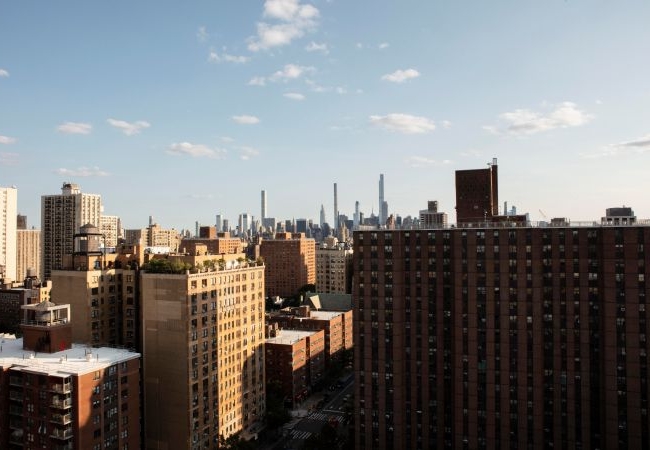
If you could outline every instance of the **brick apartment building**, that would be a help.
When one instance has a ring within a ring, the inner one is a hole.
[[[260,254],[264,261],[267,269],[265,274],[266,288],[266,296],[272,296],[289,297],[297,294],[298,290],[308,284],[316,284],[315,239],[306,238],[304,233],[277,233],[274,239],[262,239],[260,246]]]
[[[140,355],[127,350],[103,347],[90,349],[84,345],[71,345],[70,305],[58,305],[45,301],[35,305],[25,305],[26,318],[22,339],[3,337],[0,356],[0,449],[40,449],[63,450],[86,449],[116,449],[125,450],[141,448],[140,367]]]
[[[549,446],[573,448],[650,448],[650,419],[648,415],[648,323],[646,315],[650,269],[650,226],[564,226],[552,227],[492,227],[415,230],[373,230],[354,233],[354,268],[357,281],[354,288],[355,354],[355,448],[545,448]]]
[[[311,331],[289,330],[278,329],[277,326],[270,329],[265,345],[265,360],[267,385],[276,382],[280,385],[286,400],[292,405],[305,399],[310,392],[312,387],[321,379],[324,373],[325,351],[325,339],[323,330]]]
[[[317,311],[312,309],[306,305],[293,308],[287,308],[277,313],[269,313],[266,317],[267,324],[278,324],[281,329],[286,330],[323,330],[325,339],[325,359],[327,366],[332,359],[338,358],[344,350],[348,350],[352,348],[353,344],[352,325],[352,310],[344,311]]]

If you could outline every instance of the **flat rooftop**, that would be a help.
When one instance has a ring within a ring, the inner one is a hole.
[[[291,345],[301,340],[311,336],[319,332],[317,331],[313,331],[291,330],[283,329],[279,331],[279,336],[268,338],[265,340],[266,344],[276,344]]]
[[[67,377],[73,375],[78,376],[106,368],[112,365],[132,359],[139,358],[140,354],[129,350],[105,347],[95,348],[90,348],[85,345],[75,344],[70,349],[54,353],[37,353],[23,349],[23,338],[13,339],[5,336],[0,344],[0,367],[51,376]]]
[[[343,313],[339,311],[328,311],[318,310],[320,311],[311,310],[310,313],[311,317],[309,318],[320,320],[330,320],[335,317],[342,315]]]

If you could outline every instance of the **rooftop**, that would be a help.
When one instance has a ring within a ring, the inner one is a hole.
[[[338,311],[319,311],[311,310],[310,313],[310,318],[312,319],[323,320],[330,320],[333,318],[343,314],[342,312]]]
[[[23,338],[16,339],[4,335],[0,344],[0,367],[53,376],[67,377],[71,375],[78,376],[106,368],[112,365],[132,359],[139,358],[140,354],[129,350],[105,347],[97,348],[90,348],[85,345],[73,344],[70,349],[54,353],[36,353],[23,349]]]
[[[282,329],[276,337],[267,338],[265,344],[278,344],[291,345],[301,340],[311,336],[319,332],[317,331],[310,331],[292,330]]]

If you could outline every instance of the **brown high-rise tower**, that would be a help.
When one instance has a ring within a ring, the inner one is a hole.
[[[456,192],[456,207],[457,223],[479,223],[488,221],[493,217],[498,215],[498,184],[497,161],[495,157],[487,169],[457,170],[455,174]]]

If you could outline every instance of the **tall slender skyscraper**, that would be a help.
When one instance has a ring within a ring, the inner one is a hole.
[[[380,174],[379,185],[379,204],[378,202],[379,221],[380,225],[385,225],[387,218],[387,204],[384,199],[384,174]]]
[[[360,223],[360,209],[359,211],[360,206],[359,201],[356,201],[355,204],[355,211],[353,219],[353,224],[354,228],[358,227]]]
[[[16,280],[17,246],[17,190],[14,186],[7,188],[0,188],[0,227],[0,266],[4,266],[1,276],[3,276],[7,279]]]
[[[81,192],[80,187],[76,184],[65,182],[62,187],[62,193],[58,195],[44,195],[41,199],[41,250],[43,254],[41,280],[50,280],[51,271],[61,268],[64,255],[68,255],[74,253],[74,235],[79,232],[81,226],[90,224],[96,227],[100,227],[101,203],[101,196],[96,194],[85,194]]]
[[[223,218],[222,214],[217,214],[216,217],[216,221],[215,225],[218,233],[224,231],[223,226]]]
[[[267,198],[266,191],[262,189],[261,194],[261,216],[262,222],[267,216]]]
[[[338,206],[337,187],[337,183],[334,183],[334,220],[333,224],[335,230],[338,229]]]

